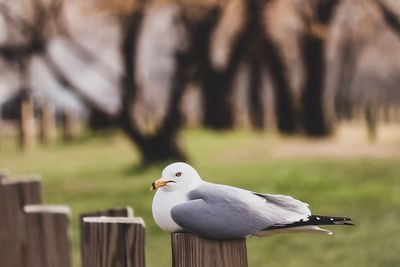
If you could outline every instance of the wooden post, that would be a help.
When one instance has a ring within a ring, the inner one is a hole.
[[[0,173],[0,184],[2,180],[5,180],[8,176],[8,172],[3,170],[1,170]]]
[[[0,103],[0,150],[2,149],[2,145],[4,133],[4,125],[2,111],[2,106]]]
[[[76,128],[75,119],[74,115],[72,111],[68,109],[64,109],[62,116],[62,125],[63,137],[64,141],[68,142],[72,140],[74,137],[76,133]]]
[[[99,217],[103,216],[108,217],[133,217],[134,213],[132,208],[130,207],[126,207],[124,208],[110,209],[98,211],[91,212],[80,214],[79,218],[80,224],[80,237],[81,235],[80,241],[81,257],[81,261],[83,264],[84,260],[83,255],[86,255],[84,243],[84,239],[82,238],[84,235],[84,228],[85,224],[83,220],[86,217]]]
[[[15,203],[13,206],[17,207],[17,211],[19,211],[22,213],[24,206],[28,204],[39,204],[42,202],[41,189],[41,184],[39,176],[33,176],[31,177],[19,177],[15,179],[11,179],[7,177],[3,177],[0,184],[1,189],[3,194],[0,195],[4,197],[2,204],[6,204]],[[2,206],[5,207],[5,205]]]
[[[391,110],[391,115],[393,122],[398,123],[400,122],[400,108],[398,104],[393,104]]]
[[[144,232],[145,234],[143,218],[133,217],[84,217],[84,229],[82,237],[84,250],[82,251],[83,255],[82,267],[88,267],[145,267]]]
[[[42,105],[41,109],[40,124],[40,140],[43,145],[44,145],[48,144],[50,140],[54,137],[55,133],[55,115],[54,106],[52,105],[47,101]]]
[[[70,209],[66,206],[44,205],[27,205],[24,207],[26,222],[27,241],[25,249],[26,253],[23,258],[27,267],[72,267],[71,254],[71,245],[69,233],[70,217]]]
[[[376,141],[377,137],[377,131],[378,125],[377,127],[378,121],[377,123],[378,119],[377,113],[378,111],[376,103],[369,102],[365,105],[364,109],[365,119],[367,125],[368,135],[369,140],[372,142]]]
[[[34,128],[34,110],[33,101],[29,90],[22,90],[20,97],[20,119],[19,123],[20,133],[20,145],[22,149],[30,149],[34,144],[34,140],[33,138],[35,129]]]
[[[27,241],[27,237],[25,225],[25,217],[23,211],[23,207],[28,204],[37,204],[41,203],[41,198],[40,181],[36,178],[26,179],[18,181],[3,178],[0,182],[0,254],[0,262],[1,266],[24,267],[24,257],[25,245]]]
[[[171,235],[172,247],[172,255],[173,267],[199,267],[203,266],[212,267],[248,267],[247,258],[246,239],[228,240],[217,240],[205,239],[193,234],[187,233],[175,233]]]

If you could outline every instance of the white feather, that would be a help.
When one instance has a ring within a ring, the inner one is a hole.
[[[324,234],[330,235],[334,234],[332,232],[325,229],[321,228],[318,226],[310,225],[306,225],[308,226],[302,226],[287,228],[275,229],[263,231],[255,234],[254,236],[269,236],[274,234],[283,233],[300,233],[305,232],[309,233]]]

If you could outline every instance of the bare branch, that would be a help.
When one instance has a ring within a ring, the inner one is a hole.
[[[120,79],[119,75],[115,69],[106,62],[96,55],[94,52],[82,45],[78,42],[72,38],[67,38],[69,45],[70,43],[70,48],[78,55],[79,59],[88,63],[94,63],[97,67],[101,73],[102,77],[109,77],[110,81],[114,82]]]
[[[29,55],[33,52],[31,47],[32,46],[23,44],[19,45],[10,44],[0,45],[0,56],[9,61],[16,61],[21,59]]]
[[[78,87],[74,83],[69,80],[62,70],[58,65],[51,57],[51,56],[47,54],[43,54],[43,59],[46,64],[47,65],[49,70],[55,78],[62,86],[71,91],[79,97],[88,107],[101,111],[110,115],[108,111],[103,109],[99,104],[94,101],[88,96],[85,94],[83,89]]]
[[[382,13],[384,20],[387,26],[393,30],[393,31],[399,35],[400,35],[400,20],[399,16],[394,13],[396,12],[394,12],[381,1],[376,1],[377,4],[379,8]]]
[[[14,14],[11,13],[8,7],[8,6],[3,3],[0,3],[0,15],[2,15],[7,22],[14,27],[15,27],[15,29],[21,33],[28,33],[32,30],[33,26],[27,21],[23,18]]]

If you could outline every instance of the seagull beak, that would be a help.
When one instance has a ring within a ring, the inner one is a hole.
[[[161,178],[153,182],[152,183],[150,190],[155,190],[161,187],[165,186],[170,182],[175,182],[173,181],[167,181]]]

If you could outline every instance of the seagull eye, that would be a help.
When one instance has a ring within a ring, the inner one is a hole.
[[[177,172],[175,175],[177,177],[179,177],[183,174],[181,172]]]

